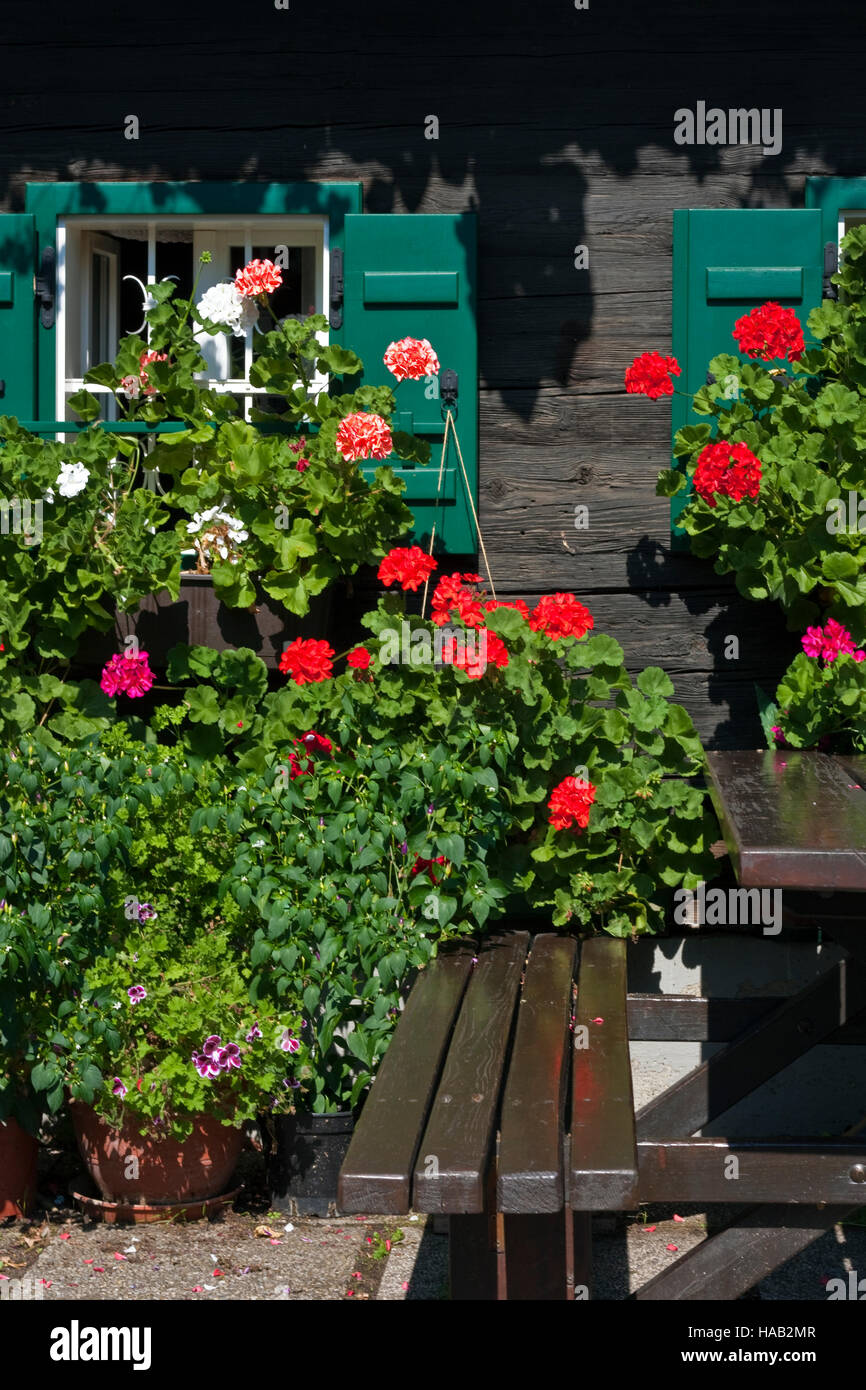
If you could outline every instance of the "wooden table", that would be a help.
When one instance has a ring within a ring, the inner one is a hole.
[[[758,1204],[724,1231],[710,1238],[639,1291],[638,1300],[736,1298],[852,1210],[866,1203],[866,1139],[860,1133],[831,1139],[788,1139],[775,1143],[730,1143],[724,1139],[694,1139],[693,1134],[821,1042],[860,1040],[866,1004],[866,900],[854,895],[866,893],[866,758],[832,758],[812,752],[739,752],[708,753],[712,797],[741,887],[776,888],[786,891],[832,893],[833,898],[799,898],[798,915],[811,918],[846,951],[846,957],[797,993],[778,1002],[715,1055],[641,1110],[637,1120],[640,1201],[719,1202],[743,1201]],[[737,1182],[728,1179],[732,1157],[737,1160]],[[866,1074],[862,1110],[866,1118]]]

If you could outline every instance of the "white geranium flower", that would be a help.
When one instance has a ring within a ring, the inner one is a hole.
[[[75,497],[85,488],[90,476],[90,471],[81,463],[61,463],[61,471],[56,481],[56,485],[61,496],[69,498]]]
[[[258,309],[253,301],[240,295],[233,282],[217,284],[206,291],[196,306],[200,317],[230,328],[235,337],[244,337],[248,329],[255,326],[258,321]]]

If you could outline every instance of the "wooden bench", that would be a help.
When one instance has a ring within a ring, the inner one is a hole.
[[[638,1175],[626,1014],[626,943],[605,937],[583,943],[575,988],[578,945],[573,938],[514,930],[440,954],[416,983],[362,1113],[340,1175],[338,1204],[341,1211],[404,1214],[411,1210],[449,1215],[451,1296],[458,1300],[588,1298],[591,1282],[591,1211],[634,1206]]]
[[[821,1042],[862,1042],[866,1036],[866,878],[866,758],[829,759],[815,753],[710,753],[713,796],[741,886],[836,892],[835,899],[799,897],[793,904],[802,921],[816,921],[847,954],[795,995],[772,999],[724,999],[627,994],[625,942],[597,937],[579,947],[571,938],[516,930],[443,953],[418,979],[363,1112],[340,1176],[339,1205],[346,1212],[449,1214],[451,1295],[456,1299],[561,1299],[589,1297],[591,1286],[591,1212],[633,1210],[640,1202],[741,1203],[748,1209],[734,1223],[677,1260],[634,1295],[639,1300],[735,1299],[866,1199],[866,1143],[861,1126],[835,1139],[786,1138],[770,1144],[697,1137],[695,1133]],[[634,1115],[629,1054],[630,1038],[723,1041],[727,1045]]]

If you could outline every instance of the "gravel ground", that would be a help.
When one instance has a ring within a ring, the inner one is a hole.
[[[67,1150],[43,1154],[41,1211],[33,1220],[0,1223],[0,1279],[35,1279],[44,1300],[114,1301],[213,1301],[440,1300],[447,1297],[447,1238],[440,1223],[421,1216],[300,1218],[269,1211],[258,1155],[245,1153],[240,1174],[245,1186],[235,1208],[206,1221],[114,1226],[92,1221],[73,1209],[67,1190],[77,1185]],[[594,1299],[621,1301],[735,1215],[735,1209],[713,1208],[709,1214],[692,1207],[656,1206],[635,1215],[596,1218],[594,1234]],[[866,1275],[866,1225],[837,1226],[744,1296],[765,1301],[824,1301],[826,1282],[856,1269]]]

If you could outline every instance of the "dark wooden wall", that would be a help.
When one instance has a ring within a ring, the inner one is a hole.
[[[711,5],[695,0],[590,0],[589,10],[576,10],[573,1],[385,0],[291,0],[287,11],[266,0],[228,6],[150,1],[136,10],[85,0],[76,5],[4,6],[0,63],[0,207],[19,209],[25,181],[37,179],[363,179],[368,211],[478,211],[480,228],[481,519],[497,584],[505,594],[530,597],[559,587],[576,591],[625,647],[630,665],[663,664],[709,743],[749,745],[757,736],[751,682],[771,685],[793,649],[776,608],[742,602],[708,564],[670,553],[668,504],[654,495],[654,476],[669,458],[669,405],[624,395],[623,369],[639,350],[670,347],[672,210],[677,207],[801,206],[807,175],[866,173],[863,0],[765,7],[743,0]],[[767,159],[753,148],[677,147],[673,141],[673,112],[702,98],[710,105],[783,108],[784,151]],[[123,139],[123,119],[132,112],[141,120],[139,142]],[[574,530],[574,509],[583,502],[591,509],[589,531]],[[588,245],[590,269],[575,270],[573,247]],[[740,660],[724,660],[724,639],[739,636]],[[428,114],[440,118],[439,141],[423,138]]]

